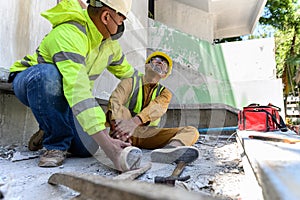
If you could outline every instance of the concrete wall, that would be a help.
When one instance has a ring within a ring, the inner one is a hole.
[[[155,20],[156,20],[168,25],[170,27],[175,28],[181,31],[197,37],[198,38],[212,43],[214,38],[214,26],[213,19],[214,21],[213,15],[191,6],[181,3],[177,1],[169,0],[155,0]]]
[[[275,50],[275,45],[274,38],[265,38],[263,39],[258,39],[242,41],[234,42],[222,43],[221,45],[224,56],[225,63],[228,69],[228,74],[231,81],[244,81],[267,80],[276,80],[276,73]]]
[[[221,44],[222,49],[225,61],[235,98],[236,106],[239,109],[252,103],[258,103],[264,105],[271,103],[281,108],[281,117],[285,117],[284,111],[283,92],[282,80],[276,78],[276,66],[274,48],[275,50],[275,45],[274,38],[268,38],[264,39],[260,39],[244,41],[225,43]]]
[[[56,5],[57,1],[24,0],[15,0],[11,1],[0,1],[0,17],[2,20],[0,31],[0,67],[8,69],[11,64],[18,59],[23,58],[26,54],[33,53],[44,36],[46,34],[51,30],[51,26],[49,22],[40,16],[40,13]],[[38,126],[30,109],[21,104],[14,95],[2,93],[0,92],[0,144],[27,144],[28,137],[38,129]]]
[[[30,109],[23,105],[14,95],[10,94],[5,94],[0,92],[0,145],[15,144],[27,144],[29,138],[32,134],[38,130],[38,125]]]
[[[0,36],[0,66],[9,66],[16,60],[24,57],[26,54],[34,52],[37,46],[44,36],[51,28],[50,23],[45,19],[40,16],[40,12],[44,11],[52,6],[56,5],[56,1],[24,0],[15,0],[11,1],[0,1],[0,17],[1,21]]]

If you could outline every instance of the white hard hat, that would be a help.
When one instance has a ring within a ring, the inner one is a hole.
[[[132,1],[133,0],[88,0],[87,3],[94,7],[102,7],[103,5],[104,4],[115,10],[116,12],[121,14],[127,17],[128,14],[131,9]]]

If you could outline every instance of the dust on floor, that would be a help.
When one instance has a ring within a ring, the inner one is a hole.
[[[66,199],[72,199],[79,193],[63,186],[53,186],[48,184],[47,181],[51,174],[59,172],[71,172],[86,173],[111,178],[117,176],[118,172],[107,167],[107,163],[103,164],[97,156],[89,158],[68,158],[65,162],[63,166],[55,168],[41,168],[37,166],[38,161],[38,157],[41,152],[29,152],[25,146],[10,145],[5,147],[0,147],[0,193],[8,200],[13,199],[15,200],[20,199],[24,200],[29,199],[45,199],[49,200]],[[195,146],[199,149],[200,153],[199,159],[185,167],[181,176],[186,176],[190,175],[190,180],[183,182],[177,181],[175,187],[190,191],[209,194],[215,197],[219,197],[223,199],[241,199],[245,177],[241,160],[237,144],[234,138],[223,139],[204,136],[199,139]],[[168,164],[152,163],[152,168],[136,180],[154,183],[154,176],[170,176],[176,165]],[[142,165],[150,161],[150,150],[143,150],[143,155]]]

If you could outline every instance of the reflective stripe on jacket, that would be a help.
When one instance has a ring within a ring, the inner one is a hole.
[[[143,74],[139,73],[140,74],[135,74],[132,79],[132,91],[126,106],[129,110],[130,111],[132,116],[134,116],[141,112],[142,109],[148,105],[143,105],[144,101],[144,95],[142,78]],[[165,87],[158,83],[151,95],[151,101],[153,101],[162,91]],[[150,122],[149,126],[158,126],[159,123],[161,119],[162,118],[158,118],[158,119],[152,122]]]
[[[13,64],[10,69],[11,72],[23,71],[29,67],[42,63],[51,63],[55,65],[63,76],[63,86],[64,94],[74,114],[85,131],[91,135],[105,129],[105,123],[106,119],[103,111],[92,94],[92,90],[95,80],[103,71],[106,68],[118,78],[126,78],[131,77],[134,71],[133,67],[126,60],[118,41],[107,39],[102,43],[103,37],[88,15],[87,11],[82,9],[77,0],[62,0],[58,5],[43,13],[42,16],[49,20],[53,24],[53,29],[46,35],[33,55],[28,55]]]

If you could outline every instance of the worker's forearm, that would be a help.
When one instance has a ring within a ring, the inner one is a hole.
[[[101,131],[97,133],[92,135],[92,137],[97,143],[101,148],[106,148],[107,145],[108,147],[107,143],[109,140],[108,136],[107,138],[108,134],[107,135],[106,130],[102,130],[104,131]]]

